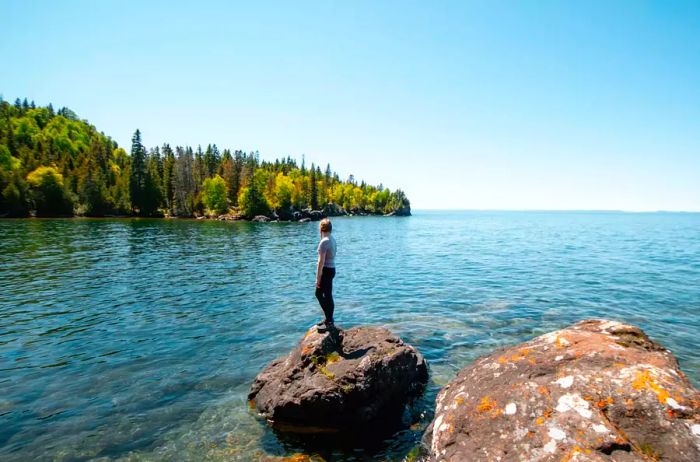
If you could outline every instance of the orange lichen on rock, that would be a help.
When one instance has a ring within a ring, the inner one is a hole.
[[[520,350],[515,354],[510,357],[510,361],[516,362],[521,360],[526,359],[531,352],[531,350],[527,348],[524,348]]]
[[[547,419],[549,419],[552,415],[554,410],[550,409],[545,409],[542,416],[541,416],[536,419],[536,423],[539,425],[543,425]]]
[[[575,446],[572,450],[568,452],[562,457],[561,462],[567,462],[571,461],[573,457],[574,457],[578,454],[582,453],[583,451],[579,446]]]
[[[614,404],[614,400],[613,398],[609,396],[610,397],[597,401],[596,406],[601,409],[605,408],[610,405]]]
[[[494,399],[493,401],[489,396],[483,396],[480,403],[476,408],[477,412],[481,413],[493,411],[497,406],[497,403]]]
[[[278,460],[281,462],[322,462],[324,459],[319,456],[311,456],[301,453],[297,453],[290,456],[281,458]]]
[[[638,371],[635,379],[632,383],[632,387],[636,390],[640,391],[646,389],[656,394],[659,401],[663,404],[665,404],[670,395],[667,391],[660,386],[649,370],[645,370],[641,371]]]
[[[306,344],[301,350],[301,354],[302,356],[306,356],[310,353],[315,349],[314,345],[310,344]]]
[[[502,414],[503,410],[498,407],[497,401],[492,399],[488,396],[484,396],[476,407],[476,411],[480,414],[490,414],[491,417],[496,417]]]

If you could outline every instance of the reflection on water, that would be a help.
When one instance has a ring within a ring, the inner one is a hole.
[[[248,410],[245,398],[254,376],[269,361],[287,352],[320,315],[313,294],[317,223],[260,224],[165,220],[85,220],[0,220],[0,459],[14,461],[38,459],[69,460],[256,460],[268,455],[289,455],[309,448],[291,439],[280,439]],[[431,385],[415,411],[423,416],[418,425],[400,432],[379,447],[317,451],[327,460],[401,460],[419,440],[437,390],[473,359],[502,345],[513,344],[587,317],[606,317],[637,324],[675,353],[694,385],[700,384],[700,358],[696,333],[700,332],[700,214],[420,212],[409,218],[337,218],[334,222],[339,249],[335,290],[339,325],[376,324],[386,326],[423,351],[431,366]]]

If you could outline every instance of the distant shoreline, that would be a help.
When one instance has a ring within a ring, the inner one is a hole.
[[[321,218],[313,218],[291,219],[283,220],[278,218],[276,219],[265,216],[263,217],[267,219],[260,219],[261,216],[255,217],[251,219],[233,216],[193,216],[189,217],[167,216],[149,216],[127,215],[84,216],[79,216],[75,215],[71,216],[66,215],[64,216],[38,216],[8,217],[0,216],[0,220],[10,221],[31,220],[121,220],[132,219],[143,220],[206,221],[259,223],[301,223],[316,222],[321,220]],[[413,215],[409,214],[397,214],[395,213],[383,214],[361,213],[363,214],[349,214],[329,216],[322,218],[353,217],[408,217]]]
[[[556,209],[548,210],[544,209],[525,209],[521,210],[513,209],[438,209],[412,208],[412,212],[425,213],[447,213],[451,212],[488,213],[535,213],[556,214],[560,213],[581,214],[587,214],[591,213],[600,214],[700,214],[700,210],[696,211],[670,211],[666,210],[648,211],[618,210],[602,210],[590,209],[592,210],[582,209],[578,210]]]

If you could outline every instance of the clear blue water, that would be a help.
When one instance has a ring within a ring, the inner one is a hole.
[[[165,220],[0,220],[0,460],[258,460],[267,455],[289,455],[303,449],[277,437],[247,407],[246,396],[254,375],[271,360],[286,353],[321,314],[313,295],[317,223],[260,224]],[[423,421],[377,448],[323,452],[326,460],[401,460],[419,439],[422,429],[429,422],[431,402],[438,389],[475,358],[499,346],[517,343],[584,318],[605,317],[636,324],[675,353],[684,371],[697,387],[700,379],[700,214],[551,213],[483,212],[416,212],[412,218],[360,217],[333,220],[339,249],[335,285],[338,324],[347,327],[360,324],[385,325],[421,350],[431,365],[431,382],[423,402]]]

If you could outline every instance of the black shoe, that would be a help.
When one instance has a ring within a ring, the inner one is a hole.
[[[319,333],[323,333],[329,331],[327,330],[331,330],[335,329],[334,321],[329,321],[325,320],[315,325],[317,326],[317,330]]]

